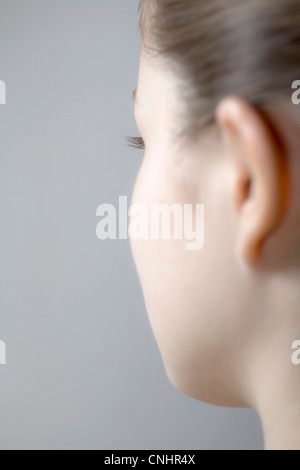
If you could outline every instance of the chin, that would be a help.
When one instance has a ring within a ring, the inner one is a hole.
[[[179,392],[184,395],[201,402],[208,404],[222,407],[237,408],[249,408],[249,405],[244,402],[244,401],[225,390],[215,381],[213,386],[212,383],[212,379],[208,380],[195,380],[195,377],[189,378],[186,373],[180,374],[180,372],[173,370],[165,364],[165,368],[168,379],[172,386]]]

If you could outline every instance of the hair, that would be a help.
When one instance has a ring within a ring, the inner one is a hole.
[[[179,95],[182,105],[179,135],[191,138],[196,137],[204,127],[212,125],[215,121],[215,111],[218,104],[226,96],[237,95],[245,99],[263,112],[280,97],[291,97],[291,85],[300,75],[300,0],[141,0],[139,5],[141,38],[142,46],[145,57],[166,59],[166,63],[173,69],[179,79]]]

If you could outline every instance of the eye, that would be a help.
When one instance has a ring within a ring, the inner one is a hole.
[[[140,137],[131,137],[127,136],[125,137],[126,145],[128,146],[135,149],[140,150],[145,150],[145,144],[142,138]]]

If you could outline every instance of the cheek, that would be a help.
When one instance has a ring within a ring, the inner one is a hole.
[[[188,311],[188,306],[186,300],[188,297],[188,289],[184,282],[185,274],[180,254],[180,249],[171,241],[138,240],[132,242],[133,253],[142,287],[147,311],[152,329],[159,348],[165,363],[171,366],[171,362],[178,367],[180,362],[186,365],[191,359],[190,354],[187,356],[187,346],[191,340],[191,324],[188,318],[191,319],[192,311]]]
[[[147,310],[152,328],[163,358],[168,367],[174,368],[183,367],[192,360],[192,356],[195,355],[193,336],[193,316],[197,315],[198,300],[199,288],[196,284],[196,269],[201,253],[189,252],[185,250],[186,240],[149,240],[131,240],[133,254],[142,286]],[[150,161],[146,156],[136,182],[132,203],[145,205],[149,215],[153,204],[183,204],[188,202],[181,195],[178,185],[171,182],[167,176],[167,171],[160,162],[156,167],[154,158]]]
[[[192,397],[218,404],[231,403],[226,392],[224,397],[219,395],[231,370],[231,365],[239,359],[239,353],[242,349],[244,327],[240,320],[241,314],[245,309],[243,292],[233,254],[235,247],[231,203],[222,195],[227,193],[224,189],[227,183],[224,179],[225,171],[206,171],[202,168],[189,171],[187,178],[181,168],[176,168],[170,175],[169,166],[160,158],[150,158],[146,156],[138,176],[132,202],[146,205],[149,212],[152,204],[191,204],[200,203],[205,205],[205,245],[201,251],[187,251],[184,246],[186,240],[131,240],[133,253],[142,286],[149,319],[170,380],[177,389]],[[194,191],[192,173],[201,178],[201,182]],[[229,389],[232,382],[229,375]]]

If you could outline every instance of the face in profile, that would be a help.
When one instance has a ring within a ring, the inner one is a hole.
[[[134,190],[133,202],[147,207],[149,215],[153,206],[193,206],[192,219],[197,221],[197,205],[204,205],[204,247],[199,251],[186,250],[186,239],[132,239],[132,248],[141,283],[150,320],[169,379],[178,390],[201,401],[228,406],[249,406],[255,409],[263,420],[267,448],[299,448],[300,407],[299,392],[300,376],[291,359],[291,348],[299,334],[300,190],[299,128],[300,119],[296,100],[299,70],[299,4],[296,0],[258,1],[233,2],[231,6],[218,2],[190,1],[174,2],[142,0],[143,9],[141,19],[142,44],[135,111],[136,123],[145,145],[145,152]],[[225,26],[216,34],[212,24]]]
[[[194,208],[193,219],[197,218],[196,206],[201,203],[205,208],[204,230],[205,240],[203,249],[196,251],[186,251],[186,239],[154,240],[132,240],[132,248],[143,290],[150,321],[170,380],[175,387],[184,393],[200,400],[227,406],[248,406],[253,398],[250,385],[251,377],[263,374],[260,370],[266,344],[274,341],[270,334],[274,324],[278,323],[276,331],[283,331],[275,343],[284,349],[293,339],[290,331],[283,332],[287,325],[282,314],[273,314],[281,306],[285,291],[276,287],[281,278],[277,273],[290,268],[293,256],[298,250],[299,231],[293,228],[300,209],[298,201],[287,218],[286,213],[289,199],[289,184],[277,140],[264,119],[254,108],[238,98],[226,98],[216,110],[216,124],[192,141],[177,138],[176,125],[180,124],[179,111],[181,105],[176,78],[164,62],[145,58],[142,50],[141,55],[135,110],[136,123],[145,145],[145,152],[134,190],[133,203],[142,204],[151,210],[152,205],[190,205]],[[281,130],[290,140],[290,151],[292,158],[297,154],[296,128],[286,113]],[[295,173],[299,171],[299,160],[295,158]],[[272,119],[277,119],[274,111]]]
[[[180,145],[173,136],[179,104],[174,75],[164,67],[143,58],[141,54],[135,111],[136,124],[145,143],[145,152],[134,190],[133,203],[146,205],[149,209],[154,204],[191,204],[195,209],[197,204],[205,204],[205,247],[199,251],[188,251],[185,247],[185,240],[132,240],[133,253],[142,285],[149,318],[169,377],[174,386],[184,393],[201,400],[221,404],[241,404],[236,397],[234,370],[238,370],[243,358],[244,342],[248,340],[245,332],[252,328],[251,321],[241,323],[237,312],[244,307],[249,292],[243,292],[240,281],[241,274],[232,255],[236,248],[234,235],[235,221],[230,199],[225,197],[230,179],[230,160],[223,154],[221,145],[216,139],[212,130],[207,138],[195,143]]]

